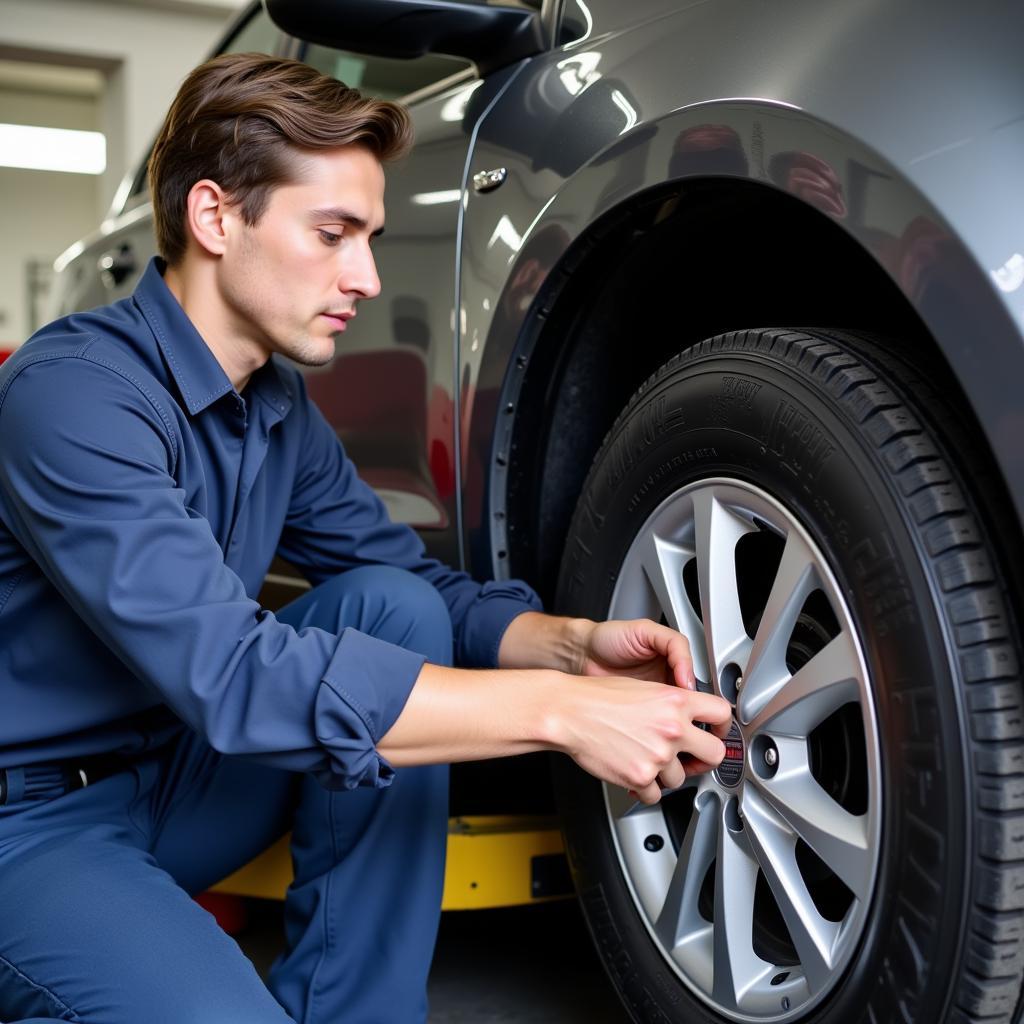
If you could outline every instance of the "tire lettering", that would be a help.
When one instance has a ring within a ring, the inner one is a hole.
[[[717,449],[713,447],[704,447],[687,451],[681,452],[669,459],[648,475],[638,489],[634,492],[627,505],[627,511],[632,512],[640,505],[647,494],[667,476],[674,476],[676,472],[687,464],[718,457]]]
[[[609,454],[609,464],[608,478],[611,489],[616,490],[633,464],[634,460],[628,435],[623,434],[618,437],[612,445]]]
[[[636,422],[613,442],[609,452],[609,464],[608,479],[613,490],[617,488],[648,447],[657,442],[662,435],[685,424],[681,408],[677,406],[669,408],[666,396],[662,394],[656,396],[638,411]]]
[[[939,747],[936,742],[918,741],[902,743],[903,761],[908,771],[907,795],[913,793],[923,813],[929,813],[929,806],[934,797],[940,803],[943,794],[941,788],[936,789],[936,778],[943,776]],[[898,698],[902,704],[906,696],[899,693]],[[916,787],[909,786],[910,780],[916,780]],[[941,813],[938,808],[932,813]]]
[[[908,627],[917,626],[918,619],[911,592],[892,547],[890,538],[884,534],[876,542],[868,537],[857,543],[850,551],[854,570],[864,586],[865,593],[871,603],[872,610],[878,621],[877,629],[879,637],[884,637]]]
[[[731,418],[731,413],[741,410],[748,411],[752,409],[754,399],[762,388],[762,384],[744,377],[730,376],[723,376],[721,393],[712,399],[711,408],[711,415],[713,422],[724,423]]]
[[[821,428],[803,411],[785,400],[780,400],[769,426],[767,447],[797,474],[814,481],[836,450]]]
[[[640,418],[641,430],[640,434],[641,448],[646,447],[653,443],[656,439],[665,429],[665,410],[666,400],[664,395],[659,395],[643,409]]]

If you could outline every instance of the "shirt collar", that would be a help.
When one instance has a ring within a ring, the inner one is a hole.
[[[214,355],[163,280],[166,263],[159,257],[153,257],[134,292],[133,298],[152,330],[190,414],[194,415],[234,388]]]
[[[268,408],[267,423],[268,427],[284,418],[292,406],[292,389],[277,365],[277,357],[271,357],[265,364],[253,373],[244,391],[246,396],[256,396],[263,400]]]
[[[152,330],[190,414],[195,415],[225,395],[234,392],[233,385],[209,347],[167,286],[162,276],[167,266],[161,257],[153,257],[134,291],[133,299]],[[291,406],[291,394],[274,360],[270,360],[253,374],[245,390],[247,395],[257,395],[266,400],[275,414],[275,419],[281,418]]]

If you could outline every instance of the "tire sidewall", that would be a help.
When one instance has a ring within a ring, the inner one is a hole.
[[[941,1020],[960,953],[969,834],[964,721],[959,675],[947,641],[940,591],[902,495],[868,431],[801,366],[763,352],[710,350],[707,342],[638,396],[608,437],[587,480],[567,541],[558,594],[559,611],[605,619],[619,569],[636,532],[664,499],[690,482],[718,477],[744,480],[772,494],[799,520],[818,545],[837,580],[861,640],[874,695],[882,762],[883,825],[877,882],[862,939],[844,978],[808,1021]],[[556,783],[565,822],[568,851],[584,909],[603,959],[632,1013],[640,1021],[721,1020],[691,995],[653,943],[624,882],[608,824],[601,786],[566,761],[558,767]]]

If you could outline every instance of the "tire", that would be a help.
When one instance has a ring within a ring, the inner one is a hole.
[[[610,431],[586,481],[567,538],[558,589],[558,611],[592,618],[661,616],[689,636],[699,683],[734,701],[737,721],[724,765],[644,809],[560,758],[555,783],[574,880],[599,953],[633,1020],[645,1022],[797,1021],[1009,1024],[1017,1018],[1024,963],[1024,729],[1018,634],[1013,621],[1010,584],[998,567],[1017,564],[1015,533],[997,523],[999,491],[984,475],[985,458],[943,398],[870,337],[845,332],[770,329],[720,335],[677,355],[640,388]]]

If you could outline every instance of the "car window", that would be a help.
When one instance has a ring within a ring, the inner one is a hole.
[[[241,53],[252,52],[272,54],[276,52],[281,35],[280,31],[271,21],[264,8],[260,6],[221,50],[222,53]]]
[[[272,54],[277,53],[282,36],[280,31],[271,21],[262,5],[256,8],[221,49],[220,53],[239,53],[252,52]],[[147,160],[140,166],[133,181],[126,205],[135,205],[148,195]]]
[[[407,96],[472,66],[471,62],[460,58],[432,54],[412,59],[395,59],[363,55],[314,44],[309,44],[300,50],[300,59],[323,73],[335,78],[369,96],[380,99],[392,100]]]

